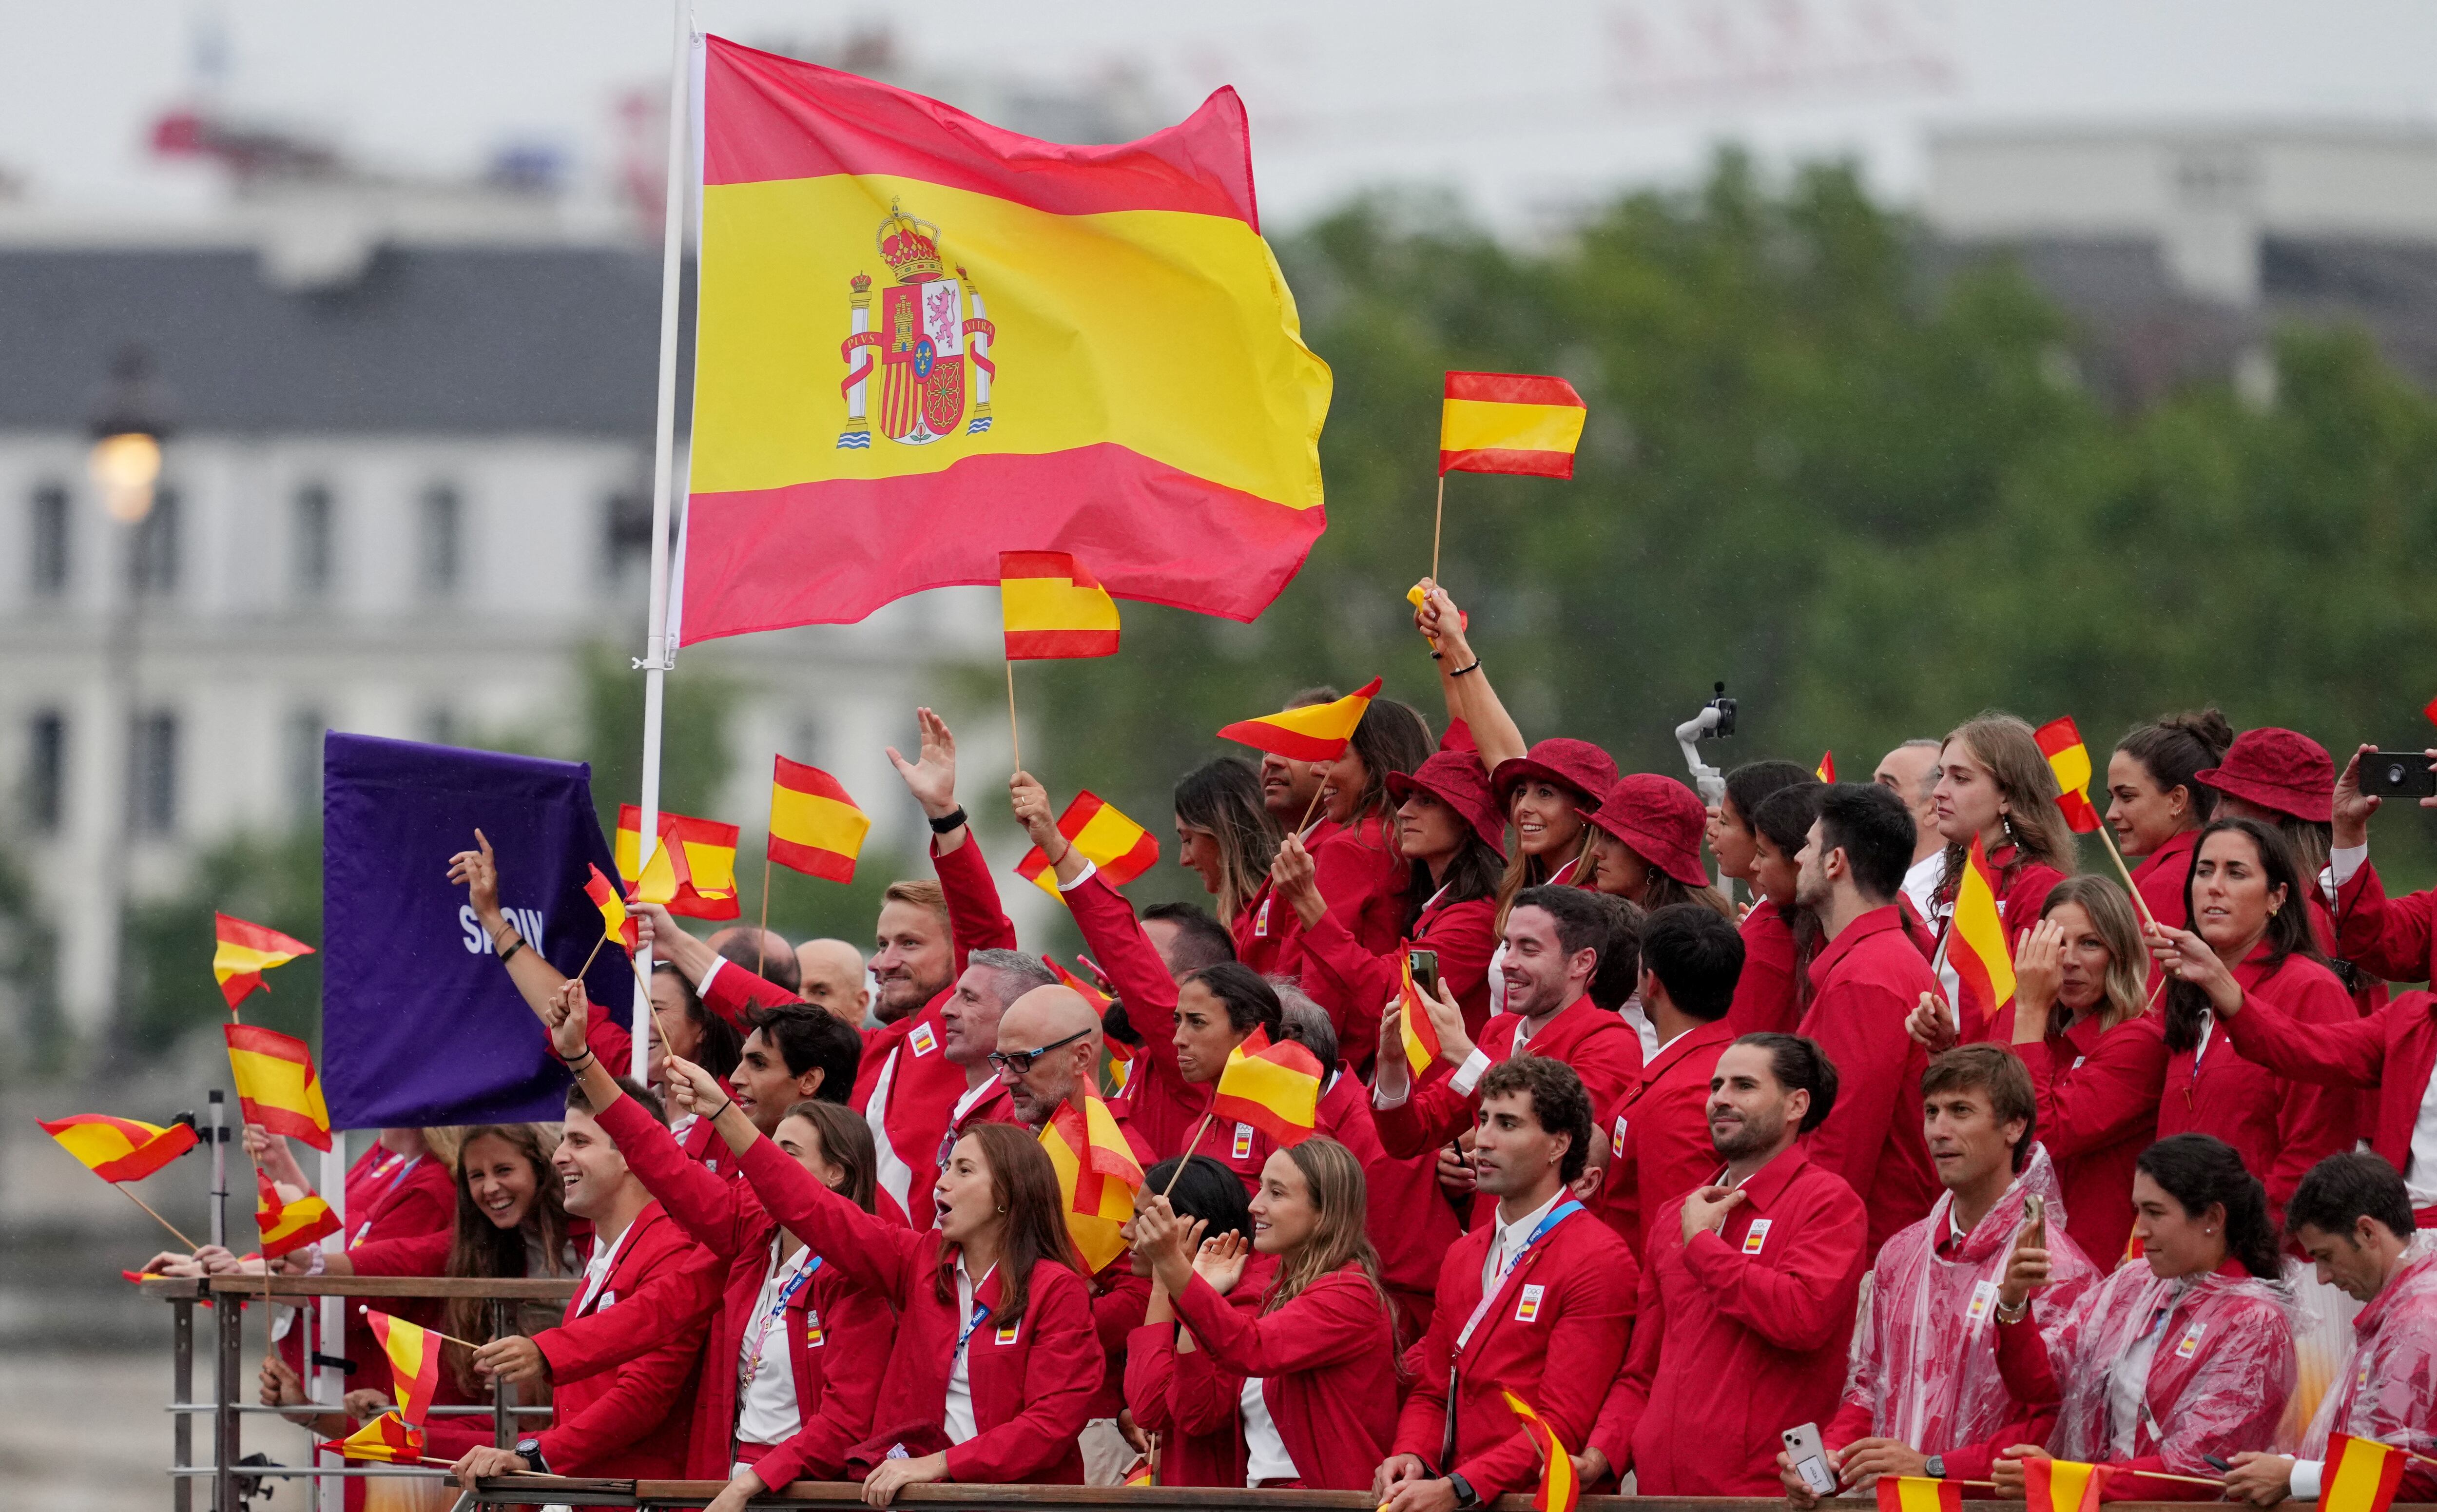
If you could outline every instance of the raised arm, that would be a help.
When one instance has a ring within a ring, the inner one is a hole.
[[[1518,727],[1503,706],[1467,637],[1464,614],[1441,587],[1425,578],[1425,604],[1416,616],[1417,626],[1433,641],[1438,659],[1436,663],[1450,720],[1463,720],[1470,730],[1484,766],[1493,772],[1500,762],[1524,756],[1528,747]]]
[[[931,849],[935,869],[948,903],[956,972],[961,973],[971,950],[1017,947],[1014,928],[1004,913],[994,882],[972,836],[970,824],[961,823],[935,835]],[[909,761],[892,747],[885,753],[930,820],[938,821],[963,812],[956,795],[956,762],[955,738],[942,719],[927,707],[916,711],[921,732],[919,761]]]

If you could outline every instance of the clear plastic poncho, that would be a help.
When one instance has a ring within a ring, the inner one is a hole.
[[[2026,1197],[2036,1193],[2047,1202],[2047,1233],[2054,1282],[2034,1294],[2033,1314],[2044,1328],[2060,1320],[2070,1304],[2098,1280],[2100,1273],[2065,1235],[2065,1208],[2052,1161],[2036,1142],[2025,1169],[1949,1257],[1937,1254],[1937,1241],[1948,1233],[1954,1195],[1942,1192],[1925,1222],[1901,1230],[1881,1248],[1857,1319],[1845,1401],[1871,1410],[1874,1433],[1927,1452],[1945,1452],[1987,1439],[2021,1414],[2000,1376],[1992,1340],[1996,1289],[2025,1219]]]
[[[2353,1345],[2303,1436],[2299,1451],[2303,1458],[2323,1459],[2331,1432],[2376,1440],[2427,1453],[2437,1452],[2437,1234],[2424,1229],[2411,1239],[2399,1272],[2361,1311],[2352,1327]]]

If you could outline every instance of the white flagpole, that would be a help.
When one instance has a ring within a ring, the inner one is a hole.
[[[651,576],[645,658],[634,662],[646,676],[638,868],[638,876],[657,849],[665,674],[671,666],[668,623],[670,589],[670,538],[675,468],[674,439],[680,288],[690,122],[691,22],[689,0],[673,0],[673,46],[668,106],[668,146],[656,431]],[[645,1079],[648,1057],[652,953],[647,947],[638,953],[633,1004],[630,1075],[640,1082]]]
[[[340,1221],[340,1227],[320,1240],[320,1248],[327,1255],[344,1254],[347,1237],[345,1191],[347,1165],[345,1131],[334,1131],[331,1150],[320,1154],[318,1190]],[[333,1356],[344,1355],[344,1298],[330,1295],[320,1300],[318,1329],[305,1331],[306,1338],[319,1340],[321,1352]],[[342,1400],[347,1388],[344,1376],[333,1367],[318,1366],[307,1372],[314,1385],[307,1395],[314,1401],[334,1404]],[[346,1482],[331,1477],[318,1482],[318,1512],[343,1512]],[[336,1468],[342,1463],[340,1456],[317,1453],[314,1462],[319,1467]],[[306,1319],[300,1312],[295,1327],[303,1330]]]

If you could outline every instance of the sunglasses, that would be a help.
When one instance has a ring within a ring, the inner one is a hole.
[[[1026,1076],[1038,1058],[1051,1051],[1084,1039],[1091,1031],[1087,1029],[1034,1049],[1005,1052],[991,1052],[988,1057],[990,1064],[1000,1072],[1016,1077]]]

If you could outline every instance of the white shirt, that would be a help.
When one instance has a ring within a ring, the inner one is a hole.
[[[2146,1400],[2148,1378],[2174,1304],[2188,1286],[2188,1281],[2179,1284],[2159,1306],[2155,1323],[2144,1336],[2137,1340],[2112,1370],[2109,1394],[2109,1429],[2112,1450],[2119,1458],[2131,1458],[2138,1429],[2148,1412]]]
[[[1902,885],[1902,891],[1912,903],[1924,920],[1933,919],[1932,902],[1943,879],[1944,870],[1944,853],[1942,849],[1912,864],[1908,870]]]
[[[987,1320],[966,1336],[966,1344],[956,1349],[948,1380],[943,1425],[943,1429],[952,1445],[961,1444],[976,1436],[978,1432],[971,1390],[968,1362],[972,1337],[989,1325]],[[956,1327],[962,1332],[973,1314],[977,1281],[971,1277],[960,1256],[956,1273],[958,1304]]]
[[[2415,1120],[2405,1176],[2408,1196],[2415,1207],[2437,1205],[2437,1075],[2433,1075],[2424,1091]]]
[[[2300,1502],[2318,1502],[2321,1498],[2323,1461],[2297,1459],[2293,1462],[2289,1474],[2290,1500]]]
[[[815,1257],[807,1245],[782,1265],[779,1259],[779,1240],[774,1237],[770,1244],[771,1259],[740,1343],[739,1373],[750,1367],[756,1372],[740,1396],[736,1436],[741,1442],[776,1445],[794,1435],[801,1426],[790,1344],[790,1322],[783,1314],[773,1319],[788,1282],[811,1264]],[[752,1365],[759,1337],[759,1365]]]
[[[615,1240],[606,1246],[599,1245],[596,1237],[596,1247],[587,1268],[585,1290],[576,1314],[580,1316],[589,1312],[614,1268],[615,1260],[625,1238],[630,1236],[637,1225],[631,1221]]]
[[[1645,1064],[1657,1054],[1660,1047],[1656,1027],[1637,992],[1618,1010],[1619,1015],[1636,1032],[1640,1044]]]
[[[1239,1397],[1248,1456],[1246,1486],[1251,1489],[1269,1480],[1293,1480],[1302,1478],[1266,1406],[1263,1378],[1247,1378]]]
[[[1561,1186],[1557,1192],[1537,1208],[1510,1223],[1501,1224],[1484,1257],[1482,1286],[1484,1295],[1493,1294],[1504,1274],[1539,1224],[1568,1195]]]

